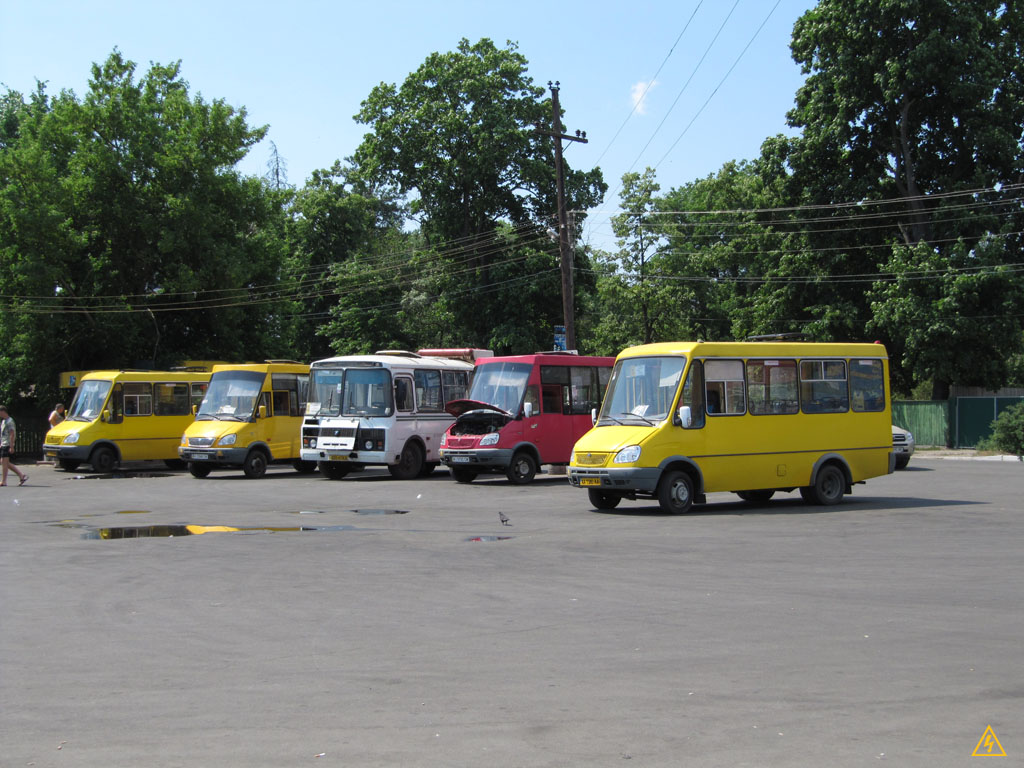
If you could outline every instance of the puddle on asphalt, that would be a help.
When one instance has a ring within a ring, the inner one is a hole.
[[[84,528],[82,538],[93,540],[133,539],[138,538],[170,538],[217,533],[281,533],[304,532],[327,532],[357,530],[354,526],[345,525],[329,526],[262,526],[254,527],[208,526],[189,524],[138,526],[124,526],[96,528],[59,522],[55,527],[76,528]]]
[[[149,472],[141,471],[136,472],[132,471],[118,471],[118,472],[84,475],[75,475],[70,479],[77,480],[100,479],[124,479],[147,478],[158,478],[171,477],[176,476],[170,473]]]
[[[469,542],[488,542],[505,541],[514,538],[513,536],[502,536],[486,535],[484,536],[478,536],[465,539]]]
[[[357,509],[352,511],[358,515],[403,515],[408,514],[408,510],[382,509]]]

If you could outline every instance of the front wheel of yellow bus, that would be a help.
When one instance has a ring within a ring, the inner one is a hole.
[[[658,498],[661,508],[666,512],[672,514],[685,514],[691,509],[694,498],[694,492],[693,481],[689,474],[680,470],[670,470],[663,475],[658,487]]]

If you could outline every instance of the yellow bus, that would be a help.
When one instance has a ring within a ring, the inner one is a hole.
[[[270,462],[290,462],[299,473],[316,471],[316,462],[300,460],[300,446],[302,415],[307,396],[310,366],[292,361],[271,361],[258,364],[216,365],[205,397],[197,410],[196,420],[184,431],[178,451],[179,457],[187,463],[193,477],[204,478],[215,468],[241,468],[247,478],[263,477]]]
[[[145,371],[92,371],[81,376],[65,421],[50,429],[45,438],[43,449],[46,458],[55,461],[63,469],[73,471],[82,463],[90,463],[95,471],[109,472],[120,462],[144,460],[162,460],[172,467],[179,463],[177,449],[182,433],[193,418],[193,407],[203,399],[211,372]]]
[[[894,471],[887,352],[881,344],[781,342],[696,342],[654,343],[625,350],[618,356],[595,427],[575,444],[569,471],[571,485],[588,490],[591,504],[598,509],[613,509],[622,499],[655,498],[666,513],[684,513],[712,492],[734,492],[749,503],[764,504],[777,492],[798,490],[809,504],[836,505],[854,484]]]

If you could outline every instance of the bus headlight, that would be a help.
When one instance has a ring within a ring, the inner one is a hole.
[[[219,445],[226,446],[234,445],[236,441],[237,435],[235,434],[230,434],[221,438],[218,442]]]
[[[315,438],[309,438],[308,441],[308,447],[311,449],[315,449],[317,445],[317,439]]]
[[[613,463],[619,464],[634,463],[639,460],[641,453],[641,449],[639,445],[634,445],[623,448],[619,451],[613,459]]]
[[[499,433],[494,432],[484,435],[480,441],[479,446],[485,446],[496,445],[499,441]]]
[[[80,436],[80,432],[71,432],[64,437],[62,443],[72,445],[77,443]]]

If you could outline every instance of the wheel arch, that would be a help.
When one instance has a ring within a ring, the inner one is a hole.
[[[528,441],[521,441],[514,446],[510,458],[514,457],[517,452],[524,451],[530,454],[536,463],[538,468],[541,466],[541,459],[539,451],[535,445]]]
[[[694,488],[694,495],[700,497],[705,493],[703,475],[698,465],[689,457],[676,455],[666,458],[659,465],[659,475],[658,484],[667,471],[680,470],[689,474],[693,482]]]
[[[120,449],[116,442],[106,439],[101,439],[94,442],[89,448],[86,463],[90,463],[90,461],[96,451],[102,448],[108,448],[112,450],[114,454],[116,462],[120,463],[122,461],[122,457]]]
[[[846,459],[839,453],[832,452],[821,455],[815,462],[812,468],[810,479],[808,484],[813,486],[817,480],[818,474],[823,467],[830,464],[837,465],[843,473],[848,492],[853,483],[852,476],[852,472]]]

